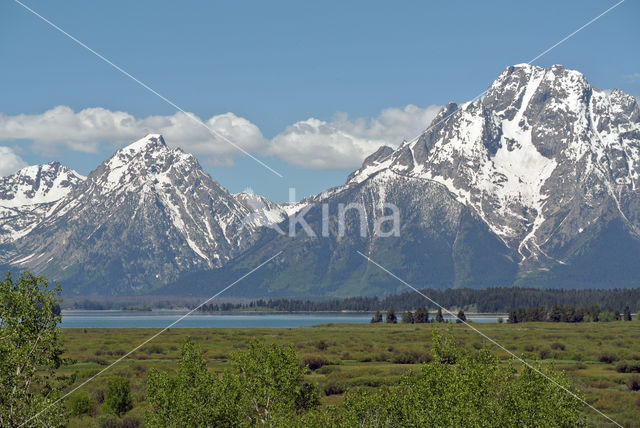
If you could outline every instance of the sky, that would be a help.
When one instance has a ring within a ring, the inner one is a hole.
[[[452,2],[327,1],[323,2],[275,1],[179,1],[22,1],[28,6],[193,116],[188,116],[63,35],[12,0],[0,1],[0,175],[8,175],[23,166],[57,160],[86,175],[119,148],[151,132],[163,134],[168,144],[194,154],[208,173],[232,193],[250,189],[277,202],[287,201],[290,187],[295,187],[298,199],[343,183],[347,175],[382,144],[394,146],[419,134],[442,106],[451,101],[464,102],[483,92],[506,66],[529,61],[616,3],[612,1]],[[601,89],[619,88],[640,99],[640,24],[640,1],[628,0],[533,63],[545,67],[558,64],[581,71],[592,85]],[[224,140],[230,141],[280,174],[275,174]],[[196,116],[217,133],[217,137],[192,118]]]

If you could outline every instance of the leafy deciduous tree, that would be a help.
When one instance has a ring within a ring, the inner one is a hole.
[[[59,395],[60,385],[54,377],[55,370],[61,365],[62,347],[58,325],[62,319],[57,302],[60,291],[59,285],[49,289],[47,280],[41,276],[35,276],[26,271],[15,281],[9,273],[0,284],[0,426],[18,426],[27,421],[31,424],[45,426],[62,426],[65,421],[64,410],[61,404],[55,402]],[[46,409],[40,415],[30,420],[35,415]]]

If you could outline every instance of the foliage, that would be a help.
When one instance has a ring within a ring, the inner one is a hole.
[[[147,401],[150,407],[146,420],[147,425],[151,427],[175,427],[192,426],[196,427],[217,426],[227,426],[232,425],[238,410],[238,400],[240,393],[240,388],[232,377],[227,375],[216,377],[207,371],[206,364],[201,350],[189,337],[185,340],[181,353],[177,375],[172,377],[167,373],[152,369],[148,372],[147,385]]]
[[[606,289],[546,289],[515,287],[494,287],[483,289],[457,288],[439,289],[429,288],[420,291],[447,308],[467,308],[473,305],[478,312],[507,312],[510,308],[527,307],[544,307],[547,311],[553,304],[578,308],[585,308],[596,305],[601,307],[622,308],[629,304],[631,312],[640,310],[640,288]],[[399,311],[412,310],[424,305],[424,298],[417,293],[412,291],[382,298],[365,296],[316,300],[308,300],[281,298],[267,300],[261,299],[245,303],[226,303],[205,305],[200,309],[207,312],[212,311],[251,310],[263,309],[288,312],[295,311],[374,311],[394,307]],[[120,308],[122,304],[111,307],[103,302],[86,302],[76,302],[76,308],[92,309],[103,308]],[[160,301],[157,306],[173,307],[175,302]]]
[[[383,317],[381,312],[378,309],[370,321],[372,323],[379,323],[383,321]]]
[[[126,378],[119,376],[115,376],[107,379],[104,402],[104,408],[109,412],[119,416],[130,410],[133,406],[129,383]]]
[[[86,391],[79,391],[67,398],[66,406],[71,416],[80,416],[84,414],[88,414],[92,409],[93,403],[89,395]]]
[[[429,313],[426,307],[418,307],[415,312],[415,323],[428,323],[429,321]]]
[[[50,290],[46,278],[39,276],[35,276],[26,271],[15,281],[9,273],[4,281],[0,282],[0,392],[0,426],[18,426],[42,411],[31,423],[49,426],[64,425],[64,409],[60,403],[56,403],[60,386],[54,377],[55,370],[61,365],[62,348],[58,324],[62,321],[57,301],[61,289],[57,286]]]
[[[391,309],[387,310],[386,317],[386,323],[393,323],[393,324],[397,323],[397,317],[393,308],[389,308]]]
[[[627,388],[631,391],[640,391],[640,376],[636,375],[633,375],[627,379],[626,382]]]
[[[402,322],[404,323],[413,324],[415,321],[413,312],[409,311],[405,311],[402,315]]]
[[[440,323],[444,322],[444,318],[442,313],[442,309],[440,308],[439,307],[437,313],[436,318],[436,322]]]
[[[461,323],[464,321],[466,321],[466,316],[463,310],[460,310],[457,315],[456,322],[457,323]]]
[[[615,353],[607,351],[602,353],[598,356],[598,361],[609,364],[618,361],[618,357]]]
[[[325,357],[320,355],[315,355],[311,356],[307,356],[302,359],[302,365],[307,367],[311,370],[316,370],[324,366],[329,364],[329,360]]]
[[[232,368],[218,376],[208,373],[201,351],[189,339],[184,343],[177,376],[172,377],[167,373],[151,370],[147,385],[147,400],[150,405],[147,422],[148,426],[236,426],[273,425],[290,419],[300,412],[316,407],[320,402],[316,386],[304,381],[305,367],[299,363],[298,356],[292,348],[266,344],[252,340],[247,351],[235,353],[231,358]]]
[[[484,348],[473,354],[463,352],[450,335],[441,335],[434,330],[433,361],[423,365],[419,375],[407,375],[399,386],[383,386],[375,391],[360,388],[348,391],[344,400],[344,414],[338,414],[334,423],[349,426],[542,426],[554,427],[584,426],[585,422],[580,413],[582,403],[537,372],[543,369],[525,367],[518,376],[511,366],[503,369],[495,357]],[[548,372],[544,374],[568,389],[565,378]]]

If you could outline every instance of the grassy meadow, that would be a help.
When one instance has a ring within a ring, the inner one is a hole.
[[[243,351],[250,339],[259,338],[268,343],[292,345],[304,363],[310,366],[307,377],[318,384],[324,404],[339,404],[346,389],[355,386],[375,387],[385,384],[395,384],[407,372],[418,369],[421,362],[430,360],[431,328],[450,329],[461,345],[471,350],[481,348],[486,340],[462,324],[391,324],[349,325],[342,324],[282,329],[170,329],[84,387],[92,398],[92,408],[89,415],[71,418],[69,425],[79,427],[100,426],[102,409],[99,404],[104,394],[105,383],[109,376],[122,375],[130,380],[134,406],[124,418],[133,426],[144,420],[146,371],[152,367],[170,371],[175,369],[184,338],[189,336],[204,350],[210,371],[220,371],[227,367],[229,354]],[[640,426],[640,391],[632,391],[628,385],[633,378],[640,376],[628,367],[640,368],[640,321],[567,324],[546,322],[514,324],[474,324],[477,328],[520,356],[554,366],[556,370],[563,371],[586,400],[624,426]],[[74,376],[77,383],[93,375],[155,333],[158,329],[64,329],[63,334],[65,353],[70,362],[60,372],[66,376]],[[591,426],[612,426],[606,420],[592,411],[584,409]],[[509,355],[490,344],[490,350],[506,361]]]

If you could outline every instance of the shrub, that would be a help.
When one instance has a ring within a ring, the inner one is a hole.
[[[324,366],[329,364],[329,360],[323,356],[319,356],[315,355],[317,356],[308,356],[303,358],[302,360],[302,364],[303,366],[307,366],[311,370],[316,370]]]
[[[84,414],[88,414],[91,410],[93,406],[92,400],[89,395],[86,391],[80,391],[70,396],[67,402],[67,406],[69,413],[73,416],[80,416]]]
[[[308,410],[318,406],[320,403],[320,397],[318,391],[317,385],[307,382],[303,382],[300,388],[298,395],[295,400],[296,404],[296,408],[300,410]]]
[[[545,348],[538,350],[539,358],[542,359],[546,359],[551,357],[551,352],[549,349]]]
[[[165,350],[162,346],[153,344],[155,345],[150,345],[145,347],[145,351],[150,354],[165,354]]]
[[[105,366],[109,364],[105,359],[97,357],[89,357],[84,360],[87,362],[95,363],[97,364]]]
[[[316,343],[316,348],[319,350],[325,350],[328,348],[328,344],[323,340],[320,340],[320,341]]]
[[[328,374],[334,371],[333,370],[330,366],[324,366],[316,370],[316,373],[319,374]]]
[[[132,416],[125,416],[124,418],[120,419],[113,415],[102,415],[98,420],[98,426],[102,428],[136,428],[141,426],[142,422],[139,418]]]
[[[374,361],[378,362],[382,362],[389,361],[390,358],[388,354],[383,352],[379,352],[374,355],[373,360]]]
[[[104,390],[102,390],[101,389],[93,392],[93,399],[94,399],[96,403],[101,404],[104,402]]]
[[[640,362],[634,361],[622,361],[624,362],[619,362],[616,366],[616,371],[622,373],[640,373]]]
[[[618,361],[618,356],[615,354],[611,352],[604,352],[598,357],[598,361],[605,363],[610,364],[616,361]]]
[[[551,349],[558,350],[565,350],[565,346],[563,343],[555,342],[550,345]]]
[[[325,385],[323,389],[324,394],[327,396],[332,395],[336,395],[344,393],[345,389],[344,385],[340,382],[336,381],[331,381]]]
[[[434,358],[430,354],[426,353],[412,352],[405,352],[400,354],[396,354],[391,360],[392,363],[397,364],[418,364],[428,362]]]
[[[111,413],[118,415],[118,416],[128,411],[133,407],[128,380],[120,376],[116,376],[111,378],[107,381],[104,402],[105,408]]]
[[[636,375],[632,375],[631,377],[627,379],[626,384],[627,388],[631,391],[639,391],[640,389],[640,376]]]
[[[141,426],[142,426],[142,422],[140,418],[134,416],[128,415],[124,417],[123,417],[118,424],[118,428],[137,428]]]
[[[527,352],[533,352],[535,350],[535,346],[531,344],[528,344],[523,347],[523,349]]]

